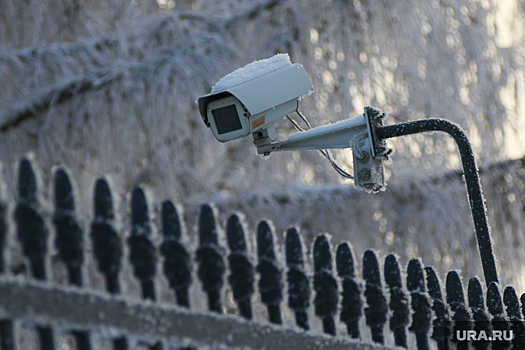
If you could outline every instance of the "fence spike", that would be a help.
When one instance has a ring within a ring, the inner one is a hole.
[[[0,321],[0,348],[3,350],[13,350],[17,349],[16,338],[17,340],[16,334],[16,330],[15,323],[11,320],[5,319]]]
[[[46,280],[46,265],[45,261],[47,252],[48,231],[38,208],[36,177],[31,164],[28,159],[23,159],[19,166],[18,180],[19,200],[14,213],[14,218],[17,225],[17,235],[22,247],[23,254],[29,259],[32,276],[37,279],[42,280]]]
[[[161,213],[162,227],[162,231],[164,238],[172,238],[179,241],[182,237],[182,227],[180,218],[176,208],[174,204],[169,200],[165,200],[161,205]]]
[[[205,204],[201,208],[199,219],[199,247],[196,253],[196,259],[199,265],[198,272],[198,276],[201,281],[203,290],[205,291],[208,297],[208,303],[210,311],[222,313],[222,306],[220,292],[223,285],[223,276],[225,272],[225,264],[223,258],[223,253],[218,244],[217,230],[215,224],[215,220],[213,210],[209,205]]]
[[[54,342],[55,335],[53,329],[49,327],[37,327],[37,332],[39,340],[40,349],[45,350],[54,350],[55,348],[55,340]]]
[[[72,334],[75,339],[76,344],[76,348],[79,350],[90,350],[92,349],[91,342],[91,338],[89,333],[87,332],[73,331]]]
[[[314,288],[316,292],[314,302],[316,315],[322,319],[324,333],[332,335],[336,335],[335,323],[333,317],[337,311],[337,307],[339,299],[337,282],[332,273],[332,259],[330,245],[325,235],[319,235],[314,242],[313,254],[314,266]]]
[[[53,223],[55,227],[56,237],[55,242],[60,260],[65,263],[68,271],[70,285],[82,286],[82,272],[81,268],[83,261],[83,232],[76,220],[74,210],[75,212],[74,196],[72,186],[68,176],[64,169],[58,169],[55,174],[54,183],[54,196],[55,210],[53,218]],[[75,331],[71,333],[75,337],[78,350],[87,350],[91,349],[89,333],[83,332]]]
[[[468,291],[467,293],[469,302],[469,306],[471,309],[474,308],[477,310],[482,310],[483,312],[485,308],[484,303],[483,293],[480,280],[476,277],[470,279],[468,286]],[[477,318],[473,317],[474,321]],[[474,312],[473,315],[474,316]]]
[[[109,186],[106,180],[102,179],[98,179],[95,184],[94,197],[94,210],[95,216],[91,226],[91,237],[93,245],[94,256],[97,262],[98,269],[105,277],[107,291],[113,294],[120,294],[120,287],[118,278],[121,266],[121,261],[123,253],[122,243],[114,227],[114,214],[112,197]]]
[[[493,319],[497,319],[502,321],[506,321],[507,319],[503,306],[500,290],[498,283],[492,282],[489,286],[487,293],[487,306],[488,310],[493,317]]]
[[[310,305],[310,287],[309,280],[304,270],[304,264],[303,249],[300,237],[296,228],[291,226],[286,232],[285,242],[286,262],[288,269],[287,275],[288,287],[288,306],[295,312],[296,325],[305,330],[309,330],[309,324],[307,311]]]
[[[451,332],[449,324],[450,318],[448,309],[443,300],[440,282],[435,270],[432,267],[428,266],[424,268],[427,280],[427,288],[432,301],[432,309],[434,312],[435,317],[432,323],[433,332],[431,338],[436,341],[439,349],[448,350],[450,345],[449,342]]]
[[[510,325],[504,309],[499,286],[497,282],[490,282],[487,292],[487,308],[489,312],[492,316],[492,327],[494,331],[498,331],[507,332],[503,334],[508,336],[510,329]],[[496,344],[498,349],[508,349],[510,346],[510,341],[505,341],[507,340],[503,339]]]
[[[396,257],[392,253],[385,258],[384,273],[385,281],[390,291],[390,301],[389,306],[392,313],[389,323],[390,328],[394,335],[395,342],[396,346],[407,348],[407,338],[406,329],[405,329],[409,322],[409,317],[408,298],[406,294],[403,290],[400,271]]]
[[[199,218],[199,244],[204,245],[208,244],[217,245],[218,243],[218,238],[214,215],[212,207],[206,204],[201,207]]]
[[[453,313],[452,320],[455,322],[453,330],[453,334],[457,334],[459,332],[467,331],[470,326],[469,321],[472,319],[468,309],[466,309],[463,288],[460,277],[456,271],[451,271],[447,274],[446,281],[446,287],[447,303]],[[462,341],[457,343],[457,349],[459,350],[468,349],[468,342]]]
[[[430,266],[426,266],[424,269],[426,274],[427,280],[427,286],[428,292],[431,298],[439,300],[443,300],[440,281],[434,269]]]
[[[115,217],[114,213],[112,196],[108,182],[104,179],[98,179],[95,184],[93,201],[94,207],[94,218],[91,224],[91,236],[93,247],[94,256],[97,263],[98,270],[104,275],[106,283],[106,290],[112,294],[120,294],[119,274],[121,267],[121,263],[123,252],[123,247],[119,236],[114,226]],[[113,350],[128,350],[128,343],[126,337],[113,338]]]
[[[513,330],[514,338],[512,342],[513,346],[512,349],[525,349],[525,325],[520,311],[518,298],[514,288],[511,286],[507,286],[504,291],[503,298],[504,303],[506,307],[506,311],[510,322],[511,322],[511,329]]]
[[[507,286],[504,291],[503,298],[504,303],[506,307],[506,311],[509,318],[509,320],[523,320],[522,316],[520,312],[519,301],[515,289],[511,286]]]
[[[352,338],[357,339],[360,337],[359,328],[359,321],[362,315],[363,300],[361,296],[362,286],[355,280],[354,263],[353,254],[349,244],[345,242],[340,244],[337,248],[336,253],[336,264],[339,278],[341,279],[342,289],[343,287],[340,317],[341,321],[346,324],[348,333]]]
[[[247,246],[246,244],[244,230],[239,217],[234,214],[229,217],[227,223],[227,238],[228,246],[231,252],[242,253],[247,253]]]
[[[347,242],[345,242],[338,245],[336,252],[336,264],[339,277],[355,278],[355,267],[353,255],[352,250],[350,246]]]
[[[410,259],[407,269],[407,288],[410,292],[411,296],[411,306],[413,311],[412,318],[412,323],[409,330],[415,334],[417,346],[418,350],[425,350],[429,349],[428,337],[428,333],[431,327],[432,313],[429,299],[426,292],[425,282],[422,265],[420,259]]]
[[[5,203],[0,199],[0,274],[6,273],[6,253],[5,255],[6,249],[6,244],[8,232],[7,217],[7,208]]]
[[[451,309],[451,311],[455,313],[453,319],[456,321],[470,321],[471,318],[469,313],[465,306],[465,300],[464,295],[463,288],[460,277],[456,271],[451,271],[447,274],[446,283],[447,302]]]
[[[54,191],[55,209],[60,211],[65,212],[73,213],[75,209],[73,189],[70,181],[69,177],[64,169],[59,169],[55,172],[54,183]]]
[[[82,277],[81,268],[83,261],[83,245],[82,230],[76,220],[74,210],[75,210],[73,190],[68,175],[63,169],[59,169],[55,174],[54,190],[55,210],[53,220],[56,233],[56,238],[55,242],[59,255],[60,260],[66,264],[69,276],[69,283],[78,286],[82,286]]]
[[[474,323],[474,330],[478,332],[483,331],[487,334],[491,334],[491,327],[489,315],[485,312],[484,299],[481,284],[478,278],[475,277],[470,279],[467,293],[468,297],[469,305]],[[473,346],[477,349],[487,349],[490,343],[486,340],[481,340],[479,341],[473,342]]]
[[[17,236],[22,245],[22,252],[29,260],[32,277],[39,280],[47,280],[46,261],[48,233],[44,220],[39,211],[37,179],[30,161],[24,158],[19,164],[18,181],[18,187],[19,199],[14,212],[14,219],[17,225]],[[49,327],[37,327],[38,336],[42,349],[54,349],[54,331]]]
[[[192,281],[191,271],[192,267],[190,255],[180,240],[182,236],[182,230],[181,225],[177,211],[175,207],[171,201],[167,200],[162,203],[161,212],[161,216],[163,235],[163,241],[160,248],[160,252],[164,257],[163,270],[165,275],[169,282],[170,286],[175,292],[176,299],[179,306],[190,307],[189,300],[188,289]]]
[[[157,257],[155,248],[150,239],[151,233],[151,229],[149,221],[148,207],[145,195],[141,188],[137,188],[132,191],[131,208],[131,234],[127,241],[130,249],[130,261],[134,268],[134,276],[140,280],[142,289],[142,295],[144,299],[149,299],[155,301],[155,297],[154,278],[156,274],[156,269]]]
[[[523,316],[525,317],[525,293],[523,293],[520,297],[520,309]]]
[[[30,161],[24,158],[19,164],[18,183],[18,188],[19,200],[25,202],[30,205],[37,205],[37,180]]]
[[[123,337],[118,338],[114,339],[113,344],[113,346],[114,350],[127,350],[129,349],[127,339]]]
[[[257,244],[258,260],[257,271],[260,275],[259,284],[259,289],[261,297],[261,301],[267,306],[269,321],[276,324],[282,324],[280,308],[280,304],[282,300],[282,272],[275,256],[272,230],[267,221],[262,221],[258,224],[257,231]]]
[[[231,273],[228,280],[233,292],[233,296],[238,305],[240,315],[247,319],[252,319],[252,314],[251,297],[254,292],[254,268],[248,257],[243,227],[237,215],[233,215],[228,218],[226,232],[228,245],[230,252],[228,259]]]
[[[387,320],[388,309],[386,299],[382,291],[382,286],[378,261],[374,251],[368,250],[364,253],[363,262],[363,277],[366,282],[365,285],[365,292],[364,292],[368,306],[365,309],[366,324],[371,328],[372,336],[372,340],[377,343],[384,344],[383,327]]]
[[[107,221],[114,220],[114,215],[113,202],[111,194],[109,185],[105,179],[98,179],[95,184],[94,197],[94,210],[95,220],[103,221]]]

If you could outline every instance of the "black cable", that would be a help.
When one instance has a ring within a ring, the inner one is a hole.
[[[334,159],[329,149],[322,149],[318,151],[326,158],[337,173],[344,178],[349,179],[354,179],[354,176],[345,171]],[[307,126],[306,130],[301,127],[297,122],[287,115],[286,117],[298,131],[302,132],[311,129],[311,125],[304,115],[297,110],[296,112]]]

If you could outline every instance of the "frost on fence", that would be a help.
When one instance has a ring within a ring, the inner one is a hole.
[[[308,278],[304,269],[304,264],[303,249],[300,237],[296,228],[289,228],[286,233],[285,247],[286,253],[286,265],[288,269],[287,275],[288,291],[288,305],[295,313],[295,321],[297,326],[305,330],[309,329],[308,315],[307,311],[310,306],[310,297],[311,291]]]
[[[238,306],[240,315],[248,320],[252,318],[252,308],[251,299],[254,292],[254,268],[249,258],[243,227],[237,215],[232,215],[228,220],[226,228],[228,247],[230,251],[228,258],[229,265],[231,273],[228,278],[228,280],[233,292],[233,296]]]
[[[408,325],[409,319],[408,297],[402,286],[401,276],[398,262],[395,256],[391,254],[387,256],[385,260],[384,273],[385,281],[389,289],[390,295],[390,300],[389,307],[392,311],[392,315],[389,321],[389,328],[394,334],[395,342],[396,346],[407,347],[407,339],[406,326]]]
[[[424,266],[419,259],[411,259],[406,267],[400,266],[395,255],[388,255],[382,262],[372,250],[364,252],[360,275],[350,244],[345,242],[332,249],[327,235],[317,235],[309,254],[304,253],[304,244],[296,227],[287,228],[283,248],[278,247],[270,220],[261,220],[253,232],[244,227],[240,214],[232,215],[223,223],[218,220],[216,210],[208,203],[200,207],[196,232],[185,232],[183,219],[176,205],[167,200],[159,204],[149,203],[142,188],[133,189],[127,206],[130,216],[129,228],[121,224],[114,213],[112,192],[106,180],[98,179],[94,185],[93,218],[87,232],[76,220],[74,186],[66,171],[59,169],[54,173],[53,216],[42,210],[40,182],[31,162],[25,159],[20,162],[19,199],[12,213],[16,230],[6,230],[16,234],[16,243],[21,246],[29,267],[27,276],[12,277],[9,269],[0,278],[0,338],[2,349],[13,349],[29,330],[47,350],[59,347],[65,335],[70,337],[78,350],[90,350],[105,342],[116,350],[124,350],[137,345],[152,349],[220,346],[225,348],[286,349],[298,344],[305,349],[316,349],[321,343],[325,349],[353,348],[385,349],[394,345],[407,348],[428,349],[435,345],[444,350],[448,345],[468,349],[468,342],[460,342],[452,336],[463,329],[509,331],[519,334],[513,342],[519,348],[524,344],[525,332],[522,313],[524,296],[519,300],[513,287],[507,286],[503,293],[495,282],[484,291],[477,277],[469,281],[466,302],[464,286],[457,271],[447,273],[445,291],[433,268]],[[90,242],[98,271],[105,280],[105,292],[92,290],[95,276],[80,277],[90,261],[87,257]],[[55,245],[58,258],[68,271],[68,287],[54,283],[56,266],[51,270],[49,247]],[[191,291],[191,281],[198,281],[209,304],[204,310],[199,309],[199,294]],[[119,281],[135,280],[141,288],[137,296],[132,290],[121,290]],[[159,205],[159,221],[150,217],[150,206]],[[266,313],[252,312],[262,304],[266,307]],[[253,236],[257,246],[252,250],[249,244]],[[198,241],[193,244],[186,239],[186,235]],[[237,307],[227,307],[233,300]],[[33,216],[20,216],[27,211]],[[309,318],[314,314],[320,322]]]
[[[176,208],[171,201],[166,200],[162,204],[162,212],[161,210],[162,224],[163,242],[160,248],[160,253],[164,256],[163,271],[169,282],[170,288],[174,289],[177,305],[185,307],[190,307],[188,289],[192,281],[192,265],[191,258],[187,250],[181,242],[182,236],[182,226]]]
[[[439,178],[443,171],[459,167],[459,158],[449,142],[434,134],[396,142],[395,161],[386,168],[395,184],[375,203],[371,214],[348,208],[349,196],[358,209],[369,205],[368,199],[344,188],[344,196],[329,207],[299,184],[330,186],[340,181],[315,152],[284,155],[263,162],[254,156],[250,139],[220,146],[200,123],[194,102],[225,74],[251,62],[286,51],[294,62],[300,62],[314,79],[315,94],[301,101],[301,109],[317,127],[361,112],[364,105],[383,107],[393,122],[443,116],[460,124],[468,133],[481,166],[506,158],[510,149],[516,158],[521,148],[504,146],[515,137],[511,129],[519,124],[523,61],[521,30],[511,31],[512,45],[507,48],[498,47],[505,22],[491,20],[504,17],[503,4],[516,8],[507,15],[520,23],[525,16],[516,1],[495,2],[463,1],[417,3],[405,0],[389,4],[347,1],[329,2],[285,0],[190,2],[196,6],[190,14],[179,10],[190,1],[179,1],[175,9],[159,13],[143,4],[133,7],[129,1],[113,0],[110,8],[91,0],[72,10],[57,11],[52,0],[7,1],[6,11],[0,12],[3,40],[0,55],[1,81],[0,112],[3,175],[9,184],[16,183],[12,170],[20,155],[31,150],[44,168],[66,163],[79,184],[78,219],[90,217],[91,178],[112,176],[117,192],[145,183],[155,195],[182,198],[192,205],[231,194],[228,205],[235,202],[253,225],[261,211],[272,217],[280,235],[294,217],[309,242],[324,228],[334,236],[334,244],[349,238],[359,254],[370,248],[393,249],[403,260],[421,256],[424,262],[442,261],[446,269],[436,269],[442,276],[447,269],[463,269],[469,277],[479,274],[477,260],[472,257],[468,240],[454,234],[458,229],[467,233],[468,215],[461,206],[460,177]],[[512,258],[502,264],[502,282],[525,286],[525,280],[510,272],[524,265],[523,256],[511,242],[522,239],[511,234],[525,227],[519,208],[507,211],[509,204],[518,207],[523,196],[521,175],[502,172],[497,186],[484,186],[494,215],[492,228],[502,236],[496,256],[512,251]],[[314,213],[323,213],[308,221],[309,211],[302,206],[284,211],[274,196],[294,204],[303,199]],[[371,242],[345,230],[358,225],[358,231],[374,232],[373,247],[365,245]],[[270,201],[258,200],[257,208],[251,208],[252,191]],[[348,153],[335,156],[341,164],[351,166]],[[16,198],[16,187],[6,186],[6,198]],[[429,174],[440,186],[419,182]],[[339,209],[350,214],[343,219],[333,220]],[[284,124],[281,132],[285,137],[293,130]],[[12,123],[19,111],[24,118]],[[359,214],[360,220],[355,224],[351,218]],[[447,220],[431,220],[436,215]],[[127,208],[116,206],[117,213]],[[321,186],[320,193],[331,190]]]

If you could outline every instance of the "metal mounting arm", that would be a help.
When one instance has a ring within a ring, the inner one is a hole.
[[[419,133],[435,131],[445,131],[454,138],[458,146],[461,157],[472,215],[486,283],[498,282],[498,277],[487,218],[486,210],[477,168],[471,146],[466,135],[459,126],[449,121],[440,119],[427,119],[387,126],[381,126],[384,115],[380,110],[370,107],[365,107],[365,113],[357,117],[292,135],[287,141],[272,143],[270,139],[262,134],[255,142],[259,154],[268,155],[272,152],[320,149],[352,148],[354,159],[355,184],[370,191],[377,192],[385,187],[383,172],[383,161],[389,153],[384,140],[391,138]]]
[[[478,175],[478,171],[470,143],[464,131],[457,125],[449,121],[441,119],[428,119],[375,128],[375,132],[379,140],[420,133],[434,131],[442,131],[447,133],[454,138],[458,146],[462,162],[468,194],[469,202],[475,227],[476,235],[486,282],[487,286],[492,282],[498,282],[498,278],[494,255],[492,249],[492,243],[487,218],[485,203]]]
[[[385,188],[384,173],[384,167],[383,162],[387,155],[385,142],[378,140],[374,133],[375,128],[382,125],[383,114],[380,110],[370,107],[365,107],[364,114],[351,119],[344,120],[336,123],[311,129],[307,131],[293,134],[287,141],[272,143],[270,128],[254,135],[254,144],[256,145],[258,154],[268,155],[272,152],[283,151],[338,149],[352,148],[354,168],[354,184],[368,192],[377,192]]]
[[[364,114],[354,118],[345,120],[329,125],[314,128],[307,131],[301,132],[291,135],[289,139],[285,141],[270,144],[257,147],[258,154],[270,155],[268,153],[279,151],[290,151],[350,148],[352,139],[359,135],[368,136],[367,124]]]

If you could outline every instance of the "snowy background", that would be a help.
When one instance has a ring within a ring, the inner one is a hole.
[[[107,0],[0,0],[0,160],[9,203],[16,201],[15,166],[20,157],[30,152],[42,170],[43,198],[50,204],[50,186],[53,166],[67,166],[75,178],[80,216],[87,228],[92,213],[91,197],[95,179],[104,176],[110,177],[120,207],[124,231],[128,230],[129,191],[138,184],[148,189],[155,216],[161,201],[169,198],[185,207],[186,226],[192,231],[200,203],[213,202],[217,206],[221,224],[234,211],[244,212],[250,233],[261,218],[273,220],[279,237],[292,224],[298,225],[309,247],[316,234],[330,232],[333,245],[348,239],[360,260],[365,249],[375,249],[382,258],[392,252],[398,254],[404,267],[409,258],[422,257],[424,264],[434,265],[443,278],[445,271],[458,268],[465,280],[482,273],[456,148],[451,138],[442,134],[421,135],[388,141],[394,152],[387,168],[388,190],[372,196],[353,188],[351,181],[343,181],[317,151],[274,154],[266,161],[257,156],[250,137],[220,145],[201,121],[195,101],[209,92],[219,79],[245,64],[281,53],[289,53],[292,63],[301,63],[312,79],[315,92],[301,101],[300,109],[315,126],[360,115],[367,104],[381,108],[389,114],[387,124],[436,116],[461,124],[471,140],[480,167],[503,285],[514,284],[519,294],[525,292],[524,216],[523,209],[525,171],[522,162],[504,162],[525,155],[525,11],[521,0],[352,1],[344,0],[242,0]],[[337,160],[351,172],[351,151],[335,152]],[[277,126],[281,140],[293,132],[293,126],[284,120]]]

